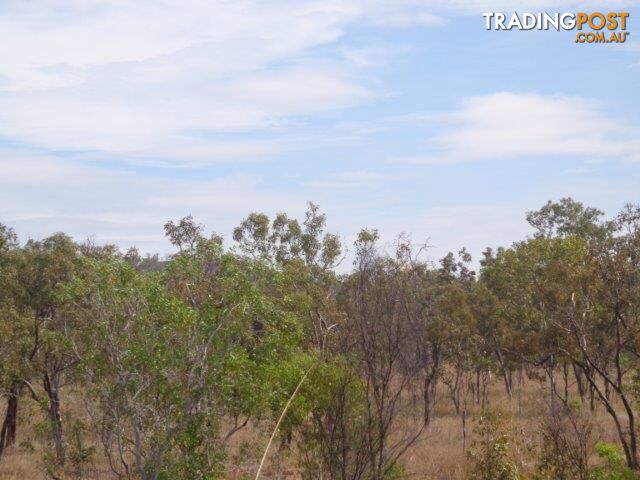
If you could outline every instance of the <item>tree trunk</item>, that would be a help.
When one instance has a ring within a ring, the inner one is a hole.
[[[552,366],[547,369],[547,373],[549,382],[550,406],[550,412],[554,412],[556,408],[556,395],[557,397],[556,383],[554,371],[554,367]]]
[[[59,388],[57,384],[57,380],[52,381],[48,373],[45,373],[43,380],[43,385],[46,393],[49,399],[49,407],[48,412],[52,430],[52,434],[56,455],[56,460],[59,465],[64,465],[65,460],[66,448],[63,432],[62,418],[60,408]]]
[[[566,360],[562,365],[563,369],[564,393],[564,401],[565,405],[568,405],[569,399],[569,372],[567,362],[566,364]]]
[[[439,348],[436,344],[432,345],[430,354],[431,364],[429,371],[425,376],[423,388],[423,419],[426,426],[430,425],[432,418],[432,412],[436,399],[436,393],[438,378],[439,356]]]
[[[463,452],[465,452],[466,454],[467,440],[466,417],[467,417],[466,407],[465,407],[462,412],[462,418],[461,416],[462,424],[462,429],[463,443],[462,441],[463,447]]]
[[[11,387],[7,401],[5,416],[0,433],[0,458],[4,452],[5,449],[15,443],[17,424],[18,408],[19,402],[20,388],[18,384],[14,382]]]
[[[513,398],[512,392],[512,388],[510,371],[508,370],[501,351],[499,347],[495,349],[501,369],[503,378],[504,379],[505,389],[509,399]]]
[[[430,425],[432,418],[432,412],[436,397],[436,380],[435,376],[428,375],[430,376],[425,377],[425,382],[423,392],[423,419],[426,425]]]
[[[582,373],[580,371],[575,363],[576,362],[572,362],[573,369],[577,387],[581,402],[583,406],[585,402],[585,387]]]

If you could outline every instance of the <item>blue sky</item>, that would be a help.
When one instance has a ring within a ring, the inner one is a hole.
[[[539,0],[524,2],[432,0],[79,1],[0,1],[0,149],[0,221],[13,226],[24,239],[63,230],[80,240],[88,238],[154,253],[171,251],[161,233],[165,220],[191,214],[208,227],[229,238],[232,229],[249,211],[303,213],[307,199],[318,202],[329,217],[329,227],[349,243],[361,227],[377,227],[389,244],[397,233],[410,232],[415,241],[429,240],[433,259],[466,245],[477,258],[483,247],[508,244],[529,234],[523,215],[548,200],[570,196],[613,214],[627,202],[638,202],[640,179],[640,43],[635,40],[640,1],[590,2]],[[523,11],[630,11],[630,39],[626,45],[577,45],[574,32],[486,32],[482,11]]]

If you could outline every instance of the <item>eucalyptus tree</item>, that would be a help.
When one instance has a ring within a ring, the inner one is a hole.
[[[539,227],[537,238],[519,243],[490,259],[483,271],[483,278],[499,300],[499,316],[508,319],[515,332],[510,348],[534,365],[545,369],[549,380],[551,399],[558,398],[566,405],[569,399],[566,369],[564,391],[558,388],[555,377],[556,367],[569,363],[576,370],[578,382],[585,380],[596,400],[602,404],[613,421],[629,467],[638,471],[636,380],[640,370],[640,308],[638,301],[640,290],[640,214],[637,207],[628,206],[614,221],[601,221],[602,213],[566,199],[559,204],[549,204],[539,211],[528,215],[533,225]]]
[[[302,260],[306,265],[319,267],[325,270],[334,267],[341,254],[341,247],[338,235],[323,232],[326,225],[326,215],[321,213],[317,204],[310,201],[302,223],[295,219],[289,218],[286,213],[278,213],[272,222],[265,213],[252,213],[234,229],[233,237],[243,252],[256,256],[260,256],[281,265],[294,260]]]
[[[423,282],[428,281],[427,266],[417,258],[418,253],[406,239],[398,239],[395,255],[386,255],[379,250],[377,230],[361,230],[356,243],[355,271],[344,280],[341,295],[341,304],[347,316],[344,333],[345,351],[362,384],[364,407],[362,413],[365,425],[363,434],[366,464],[365,477],[352,477],[382,480],[397,468],[399,459],[421,436],[429,422],[431,409],[430,384],[438,367],[438,352],[433,358],[429,343],[429,299]],[[422,379],[425,390],[425,410],[420,421],[416,422],[413,416],[415,404],[408,392],[417,379]]]
[[[17,296],[19,289],[17,281],[18,267],[21,253],[19,248],[18,239],[14,230],[0,223],[0,356],[2,360],[0,364],[0,392],[6,399],[6,406],[0,434],[0,457],[6,449],[16,441],[19,401],[23,386],[23,380],[29,376],[26,359],[29,355],[30,347],[29,337],[31,325],[25,311],[17,301]]]
[[[2,342],[12,351],[5,358],[9,359],[11,383],[5,421],[7,425],[4,443],[9,443],[14,438],[16,417],[20,396],[25,388],[43,409],[49,421],[49,428],[55,452],[55,464],[64,465],[66,454],[66,447],[63,424],[61,388],[71,376],[71,371],[77,363],[77,356],[71,348],[66,335],[70,326],[64,316],[60,314],[61,303],[57,293],[60,285],[72,279],[76,270],[79,256],[78,246],[66,235],[59,233],[40,241],[30,240],[20,249],[17,245],[14,235],[4,229],[3,251],[0,255],[3,263],[1,281],[5,283],[0,300],[3,313],[3,329],[6,333]]]
[[[261,259],[282,273],[282,283],[274,286],[273,294],[283,299],[286,303],[286,307],[304,320],[307,337],[312,347],[321,352],[327,349],[326,342],[330,340],[329,330],[338,326],[345,318],[336,305],[336,294],[339,288],[339,281],[333,269],[341,262],[342,248],[338,235],[325,232],[326,224],[326,215],[320,212],[319,206],[309,201],[303,221],[290,217],[285,213],[278,213],[272,220],[264,213],[251,213],[234,229],[233,238],[236,242],[239,253],[255,259]]]
[[[572,347],[565,352],[580,368],[590,386],[613,420],[629,467],[633,470],[640,470],[640,460],[638,456],[638,391],[637,384],[640,373],[640,207],[629,205],[617,217],[614,223],[617,235],[591,243],[589,250],[589,278],[571,292],[568,306],[565,310],[565,326],[573,341]],[[585,269],[585,261],[578,267]],[[618,408],[616,401],[623,406]]]
[[[561,292],[571,289],[569,275],[580,275],[580,271],[571,271],[571,262],[578,262],[582,259],[588,260],[588,246],[611,237],[615,227],[612,222],[603,220],[603,212],[584,205],[569,198],[564,198],[557,202],[549,202],[537,211],[528,212],[526,218],[535,231],[534,238],[516,243],[509,249],[500,248],[496,254],[490,249],[485,252],[481,279],[495,299],[494,307],[483,320],[483,331],[493,349],[502,372],[506,389],[510,396],[512,391],[511,373],[518,363],[524,362],[530,366],[543,367],[547,373],[552,391],[558,396],[555,373],[557,368],[561,367],[564,383],[563,401],[567,402],[568,368],[570,360],[558,354],[559,342],[564,332],[554,320],[562,297]],[[575,364],[570,364],[574,369],[579,386],[582,387],[582,376]]]
[[[535,238],[578,237],[586,239],[603,239],[612,234],[617,228],[614,220],[603,220],[604,212],[598,209],[586,206],[566,196],[557,202],[549,201],[538,210],[528,212],[526,216],[527,221],[535,230]]]
[[[342,282],[333,269],[339,263],[342,250],[339,236],[325,232],[326,218],[317,205],[310,202],[302,221],[279,212],[273,219],[263,213],[250,213],[233,232],[237,253],[247,261],[261,262],[271,267],[278,280],[265,286],[269,296],[283,308],[301,320],[303,328],[302,345],[305,352],[313,361],[313,367],[309,372],[309,380],[302,385],[298,397],[280,427],[280,433],[286,444],[290,444],[294,435],[299,435],[306,443],[298,448],[305,470],[311,477],[324,476],[347,479],[352,475],[364,474],[361,463],[364,450],[357,445],[363,442],[357,419],[362,403],[361,390],[358,385],[359,379],[349,367],[349,361],[345,353],[345,337],[346,319],[337,298]]]
[[[34,313],[33,349],[29,360],[33,363],[36,374],[40,376],[46,400],[39,401],[46,407],[49,418],[57,463],[61,464],[65,463],[66,445],[63,428],[61,389],[70,370],[77,364],[78,358],[68,341],[67,333],[72,326],[67,323],[67,318],[60,314],[61,302],[57,295],[59,286],[65,282],[72,280],[78,265],[78,249],[75,243],[65,234],[56,234],[41,241],[29,241],[24,248],[24,263],[21,276],[27,295],[26,300]]]
[[[485,327],[486,333],[494,342],[497,360],[502,369],[507,392],[510,392],[512,387],[505,360],[514,366],[521,362],[532,368],[544,368],[548,377],[551,392],[555,398],[558,393],[555,374],[562,340],[566,337],[564,330],[557,323],[558,307],[562,290],[569,287],[567,279],[562,277],[568,256],[576,252],[577,244],[572,240],[538,238],[516,244],[512,248],[499,252],[490,264],[483,269],[482,279],[496,298],[496,308]]]
[[[243,258],[224,250],[218,238],[205,238],[198,231],[194,238],[173,231],[181,249],[160,272],[141,272],[126,259],[115,256],[102,258],[85,258],[80,273],[64,290],[66,313],[85,329],[75,335],[93,408],[93,417],[112,469],[121,478],[152,480],[160,478],[210,479],[222,475],[226,440],[243,426],[281,404],[283,395],[301,372],[305,359],[298,354],[301,335],[299,320],[270,296],[267,287],[278,282],[279,273],[263,261]]]

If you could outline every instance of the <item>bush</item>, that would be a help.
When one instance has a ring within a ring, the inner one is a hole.
[[[520,474],[512,452],[511,437],[509,433],[509,423],[504,414],[498,411],[484,412],[475,419],[476,423],[473,433],[477,438],[473,440],[469,454],[475,464],[470,476],[470,480],[519,480],[523,478]]]
[[[617,446],[603,442],[598,442],[595,447],[597,455],[603,464],[593,469],[590,476],[590,480],[633,480],[639,478],[627,467],[624,455]]]
[[[592,436],[592,425],[588,418],[581,411],[579,405],[564,406],[563,405],[553,411],[542,421],[540,430],[541,440],[535,478],[539,480],[586,480],[590,479],[589,458],[593,445]]]

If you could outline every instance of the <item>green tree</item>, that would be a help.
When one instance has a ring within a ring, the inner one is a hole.
[[[75,333],[77,349],[81,351],[82,365],[96,408],[94,417],[113,470],[120,476],[153,480],[164,478],[206,479],[219,477],[225,455],[225,441],[253,418],[258,419],[264,412],[277,409],[304,366],[299,351],[301,332],[299,321],[268,295],[271,285],[279,283],[279,273],[264,261],[242,258],[223,250],[219,241],[198,236],[167,263],[163,272],[152,273],[137,271],[125,258],[86,259],[80,274],[64,291],[68,312],[84,330]]]

